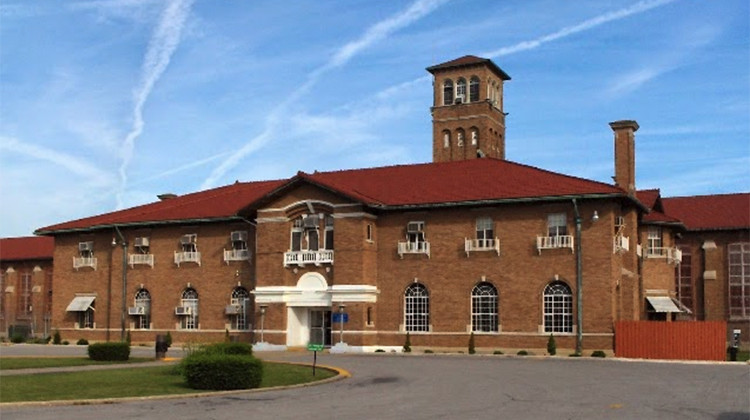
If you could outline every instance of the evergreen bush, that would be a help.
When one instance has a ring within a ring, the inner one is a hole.
[[[205,346],[197,352],[204,352],[208,354],[242,355],[248,356],[252,356],[253,353],[251,345],[247,343],[231,342],[223,342],[219,343],[216,343]]]
[[[468,353],[470,354],[474,354],[476,353],[475,346],[475,339],[474,334],[472,331],[469,338],[468,349]]]
[[[517,353],[517,355],[521,356],[525,356],[529,354],[526,350],[519,350]]]
[[[171,347],[172,343],[172,337],[170,333],[171,332],[167,332],[166,337],[165,335],[165,340],[168,348]]]
[[[246,355],[198,352],[185,358],[181,364],[184,376],[189,387],[196,389],[217,390],[247,389],[256,388],[261,384],[263,370],[262,362],[255,357]]]
[[[80,338],[76,343],[78,345],[87,345],[89,344],[88,340],[84,338]]]
[[[500,350],[496,350],[492,353],[495,355],[503,355],[504,353],[504,352]]]
[[[406,334],[405,342],[403,346],[403,352],[408,353],[412,352],[411,351],[410,333],[408,331]]]
[[[606,356],[607,355],[603,352],[605,351],[597,350],[592,352],[591,357],[605,358]]]
[[[549,355],[556,355],[556,343],[553,334],[550,334],[550,336],[547,345],[547,351]]]
[[[125,342],[103,342],[101,343],[96,343],[88,345],[88,354],[90,359],[98,361],[125,361],[129,359],[130,351],[130,346]]]
[[[56,330],[53,337],[53,344],[58,345],[62,344],[61,337],[59,330]]]
[[[14,334],[11,338],[11,342],[14,343],[23,343],[26,341],[24,336],[23,335],[19,333],[20,334]]]

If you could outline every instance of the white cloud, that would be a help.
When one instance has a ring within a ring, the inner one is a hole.
[[[280,123],[280,119],[288,105],[296,101],[308,92],[311,87],[315,85],[322,75],[333,69],[344,65],[360,52],[377,42],[386,38],[394,32],[407,26],[430,13],[448,0],[417,0],[406,9],[369,27],[358,39],[351,41],[340,47],[324,65],[309,73],[306,82],[294,91],[280,104],[270,111],[266,119],[265,129],[212,171],[202,184],[201,189],[209,188],[215,185],[226,172],[233,168],[246,156],[264,146],[275,134]]]
[[[135,103],[133,111],[133,125],[122,144],[121,149],[121,156],[122,162],[119,169],[120,179],[120,187],[117,196],[118,208],[123,208],[122,196],[127,185],[127,170],[132,158],[136,140],[141,134],[144,128],[143,107],[155,84],[159,79],[169,64],[172,55],[179,44],[181,32],[191,8],[193,0],[174,0],[167,5],[151,38],[141,68],[141,81],[134,94]]]

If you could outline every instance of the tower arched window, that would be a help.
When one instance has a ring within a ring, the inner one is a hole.
[[[419,283],[414,283],[407,288],[404,295],[405,303],[405,320],[404,324],[407,332],[429,332],[429,295],[426,287]]]
[[[544,329],[545,333],[573,333],[572,294],[570,287],[566,284],[560,281],[555,281],[550,283],[545,287],[543,297]]]
[[[457,146],[459,147],[463,147],[464,145],[464,140],[465,136],[464,131],[463,129],[458,129],[456,133],[457,139]]]
[[[471,297],[472,301],[472,331],[477,332],[498,332],[498,295],[497,290],[491,283],[483,282],[473,288]]]
[[[466,88],[467,90],[466,81],[464,78],[460,78],[457,80],[456,87],[456,103],[461,103],[466,102],[467,98],[466,97],[467,95]]]
[[[472,127],[471,130],[471,145],[473,146],[477,146],[479,141],[479,131],[476,127]]]
[[[235,287],[232,292],[231,299],[231,304],[234,312],[231,321],[232,330],[248,330],[248,321],[247,317],[249,305],[249,292],[243,287]]]
[[[478,77],[474,76],[472,76],[470,80],[469,87],[469,100],[470,102],[474,102],[479,101],[479,86],[480,82]]]
[[[444,130],[443,132],[443,136],[444,148],[449,148],[451,139],[450,133],[448,130]]]
[[[181,305],[183,309],[183,313],[181,317],[180,324],[181,329],[193,330],[198,328],[198,294],[196,290],[192,288],[188,288],[183,291],[181,298]]]
[[[443,86],[443,105],[452,105],[453,103],[453,84],[452,80],[448,79],[444,81]]]
[[[151,298],[150,293],[146,288],[141,288],[136,293],[134,302],[136,308],[144,308],[139,310],[138,309],[139,315],[136,316],[135,323],[135,329],[150,329],[150,316]]]

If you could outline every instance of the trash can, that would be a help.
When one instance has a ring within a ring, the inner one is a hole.
[[[155,345],[155,356],[157,360],[165,358],[166,353],[168,349],[168,344],[165,335],[157,335]]]

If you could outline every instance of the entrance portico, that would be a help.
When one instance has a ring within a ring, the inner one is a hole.
[[[331,313],[333,306],[342,303],[376,303],[378,291],[374,285],[335,285],[329,286],[324,276],[316,272],[309,272],[301,275],[296,286],[266,286],[258,287],[251,292],[255,295],[256,305],[262,305],[282,303],[286,304],[286,324],[285,328],[286,338],[285,342],[286,346],[293,347],[305,346],[310,343],[320,344],[331,346]]]

